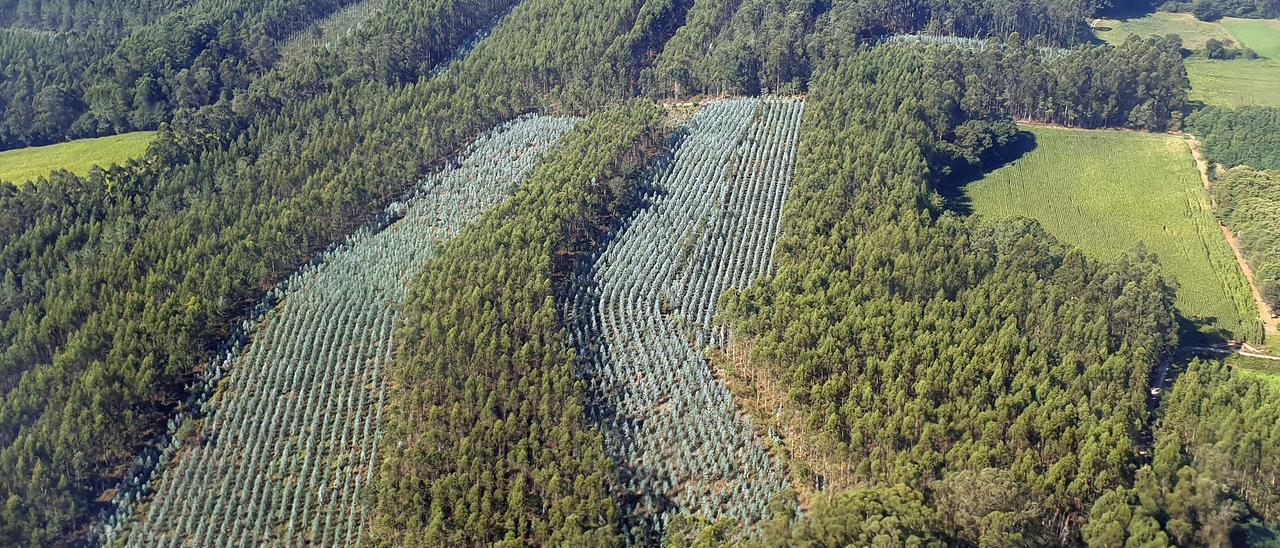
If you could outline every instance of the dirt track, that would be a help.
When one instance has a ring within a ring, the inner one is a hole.
[[[1257,286],[1252,268],[1245,259],[1238,240],[1229,228],[1219,223],[1224,236],[1230,246],[1237,261],[1249,284],[1253,298],[1259,311],[1259,317],[1264,329],[1264,333],[1267,338],[1280,337],[1280,327],[1269,306],[1263,298]],[[1198,169],[1206,192],[1208,193],[1212,204],[1212,184],[1209,177],[1209,166],[1201,151],[1200,143],[1194,136],[1187,134],[1187,141]],[[1256,357],[1265,357],[1271,359],[1280,359],[1274,357],[1251,353]]]

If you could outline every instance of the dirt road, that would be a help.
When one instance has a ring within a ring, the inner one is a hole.
[[[1222,232],[1233,252],[1240,267],[1248,282],[1259,313],[1259,317],[1264,329],[1266,338],[1280,337],[1280,324],[1261,294],[1255,281],[1254,274],[1251,267],[1245,259],[1238,240],[1229,228],[1219,223]],[[1204,187],[1209,196],[1212,204],[1212,184],[1209,177],[1209,166],[1201,151],[1201,145],[1194,136],[1187,134],[1187,142],[1201,176]]]

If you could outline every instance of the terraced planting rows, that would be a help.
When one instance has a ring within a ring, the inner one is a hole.
[[[459,163],[422,181],[416,196],[387,210],[394,221],[381,230],[365,229],[286,282],[275,293],[282,303],[264,315],[244,349],[231,351],[205,372],[203,383],[218,390],[203,408],[203,424],[172,422],[173,442],[162,449],[159,468],[140,492],[149,495],[149,504],[134,504],[132,491],[119,498],[120,510],[102,526],[102,542],[135,546],[283,544],[348,545],[359,543],[366,520],[361,498],[376,461],[384,387],[380,373],[392,351],[392,336],[409,284],[437,244],[513,193],[543,155],[575,125],[572,119],[538,117],[518,120],[477,141]]]
[[[803,103],[786,99],[725,101],[709,105],[693,117],[668,164],[657,169],[645,205],[587,269],[577,274],[573,301],[565,303],[565,316],[584,359],[579,362],[589,387],[590,412],[605,433],[606,445],[618,464],[626,532],[633,542],[652,541],[677,513],[695,513],[711,519],[727,517],[746,524],[760,518],[769,499],[785,487],[784,472],[761,446],[748,419],[738,414],[730,393],[713,375],[702,351],[723,341],[724,333],[712,324],[717,303],[726,288],[746,288],[756,277],[770,270],[783,205],[792,176]]]

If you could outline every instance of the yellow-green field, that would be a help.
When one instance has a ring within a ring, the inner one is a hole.
[[[1208,39],[1215,38],[1232,48],[1238,45],[1226,27],[1217,22],[1212,23],[1201,21],[1190,14],[1180,13],[1156,12],[1140,18],[1121,20],[1108,19],[1098,20],[1094,23],[1095,33],[1100,39],[1117,46],[1130,36],[1164,36],[1170,34],[1181,36],[1185,49],[1203,49]]]
[[[1143,243],[1179,285],[1176,306],[1200,333],[1217,337],[1256,341],[1262,340],[1262,331],[1248,285],[1217,224],[1185,140],[1167,135],[1132,132],[1031,128],[1037,140],[1036,148],[1015,162],[994,171],[966,188],[975,213],[994,218],[1021,216],[1037,219],[1048,232],[1098,258],[1113,259]]]
[[[1251,48],[1260,55],[1274,61],[1280,61],[1280,20],[1267,20],[1226,18],[1220,22],[1230,34],[1245,46]]]
[[[93,166],[108,167],[141,156],[155,136],[155,132],[134,132],[112,136],[79,140],[52,145],[19,149],[0,152],[0,180],[21,184],[46,176],[59,169],[65,169],[78,175],[86,175]]]
[[[1140,18],[1121,20],[1099,20],[1094,23],[1096,36],[1116,46],[1130,35],[1157,36],[1176,34],[1183,38],[1184,47],[1193,50],[1202,49],[1209,38],[1216,38],[1229,47],[1250,47],[1265,59],[1210,60],[1201,56],[1190,57],[1185,61],[1192,86],[1190,99],[1211,105],[1233,107],[1254,105],[1280,107],[1280,59],[1280,20],[1262,20],[1227,18],[1212,23],[1201,21],[1189,14],[1157,12]]]
[[[1252,60],[1210,60],[1198,58],[1190,58],[1185,61],[1192,86],[1189,99],[1211,105],[1227,107],[1252,106],[1265,106],[1280,107],[1280,62],[1266,59]]]

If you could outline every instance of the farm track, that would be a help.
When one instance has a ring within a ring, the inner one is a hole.
[[[575,125],[572,119],[537,117],[520,119],[478,140],[457,164],[423,180],[414,197],[387,210],[395,221],[382,230],[364,229],[281,285],[281,304],[265,316],[242,351],[227,354],[206,373],[215,380],[225,371],[216,396],[203,408],[204,421],[187,441],[175,436],[145,490],[151,502],[138,508],[124,529],[107,529],[102,543],[133,546],[348,545],[360,543],[365,522],[362,495],[376,464],[384,391],[382,369],[393,354],[393,333],[410,284],[436,246],[512,194],[541,158]]]
[[[1256,282],[1253,270],[1245,258],[1238,239],[1228,227],[1219,222],[1219,226],[1249,284],[1264,330],[1264,337],[1280,337],[1280,326],[1273,312],[1263,298]],[[1187,143],[1191,151],[1206,192],[1209,196],[1212,205],[1212,185],[1209,175],[1209,164],[1202,154],[1201,145],[1194,136],[1188,135]],[[1258,356],[1260,357],[1275,358],[1268,356]]]
[[[579,367],[588,387],[590,412],[605,434],[606,446],[619,466],[620,494],[626,535],[633,544],[656,542],[674,514],[693,513],[713,520],[725,517],[746,525],[760,519],[770,498],[787,486],[782,468],[764,450],[749,419],[739,413],[728,389],[716,379],[702,351],[724,343],[724,332],[713,324],[716,304],[727,288],[745,288],[773,268],[773,251],[794,166],[803,102],[785,99],[734,100],[712,103],[694,116],[668,162],[658,168],[645,204],[595,260],[575,276],[573,298],[563,304],[564,315],[582,356]]]
[[[1168,378],[1168,368],[1177,357],[1189,352],[1204,352],[1225,354],[1236,353],[1243,356],[1276,361],[1280,361],[1280,357],[1267,354],[1247,343],[1230,343],[1220,346],[1183,346],[1160,363],[1152,380],[1152,388],[1158,390],[1164,387]],[[1277,327],[1277,318],[1267,312],[1271,309],[1262,298],[1255,281],[1254,274],[1251,267],[1245,259],[1238,240],[1227,226],[1219,222],[1219,226],[1232,251],[1235,258],[1248,283],[1262,323],[1265,337],[1280,337],[1280,331]],[[1194,136],[1187,134],[1186,140],[1201,178],[1204,188],[1213,206],[1212,184],[1209,174],[1209,164],[1203,156],[1200,143]]]

